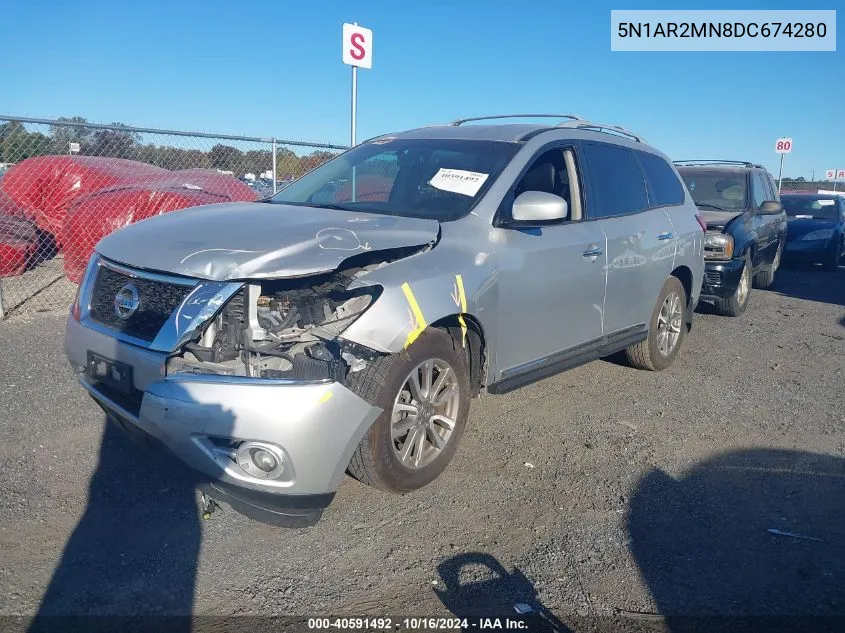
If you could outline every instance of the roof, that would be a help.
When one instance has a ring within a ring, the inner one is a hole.
[[[560,138],[567,138],[611,142],[633,149],[643,150],[660,154],[658,150],[643,141],[635,141],[610,131],[597,131],[589,128],[580,128],[566,125],[554,126],[539,124],[502,124],[498,125],[476,124],[455,126],[449,125],[428,126],[390,134],[385,134],[368,140],[391,138],[416,139],[453,139],[523,143],[542,133],[561,133]],[[604,126],[609,130],[610,126]]]
[[[483,124],[479,125],[463,125],[459,126],[445,125],[430,126],[413,129],[393,134],[382,135],[389,137],[416,139],[453,139],[482,140],[512,142],[520,142],[527,134],[553,129],[557,129],[546,124],[502,124],[496,125]]]
[[[781,197],[786,196],[794,196],[811,197],[819,199],[837,199],[842,198],[845,192],[839,193],[819,193],[811,191],[781,191]]]
[[[746,161],[722,160],[699,159],[695,160],[678,160],[672,161],[678,170],[686,168],[707,169],[722,171],[743,171],[751,169],[767,169],[762,165],[753,163]]]

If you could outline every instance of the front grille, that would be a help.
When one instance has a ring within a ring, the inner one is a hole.
[[[101,265],[94,286],[91,301],[90,313],[93,320],[127,335],[146,341],[153,341],[174,310],[181,304],[192,289],[188,286],[126,275]],[[123,319],[116,314],[115,300],[119,292],[130,283],[136,288],[139,302],[137,309],[129,318]]]
[[[705,279],[706,283],[711,285],[715,285],[719,284],[721,280],[721,276],[719,272],[715,271],[705,271]]]

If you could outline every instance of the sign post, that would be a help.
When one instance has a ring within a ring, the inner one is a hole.
[[[792,152],[792,139],[788,137],[783,137],[776,140],[775,151],[781,155],[780,166],[778,180],[778,195],[780,195],[781,189],[783,167],[785,154]]]
[[[372,31],[360,26],[356,23],[343,23],[343,40],[342,57],[343,63],[352,66],[351,128],[351,146],[356,146],[357,100],[357,72],[358,68],[372,69],[372,42],[373,38]]]
[[[833,172],[833,176],[834,184],[833,188],[834,192],[837,191],[837,184],[839,180],[845,180],[845,169],[839,169],[835,170],[828,170]]]
[[[71,155],[75,153],[79,153],[81,148],[79,143],[75,142],[69,142],[69,155]]]

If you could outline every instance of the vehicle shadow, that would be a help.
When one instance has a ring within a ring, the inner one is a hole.
[[[528,630],[561,633],[570,631],[567,627],[538,600],[536,589],[520,570],[516,569],[509,573],[500,562],[490,554],[479,552],[469,552],[446,559],[437,567],[444,589],[435,588],[434,592],[446,608],[457,618],[466,618],[470,621],[465,630],[478,630],[471,622],[476,618],[523,619],[528,625]]]
[[[689,631],[845,631],[845,459],[799,451],[755,449],[724,453],[697,465],[677,479],[657,469],[643,478],[631,498],[627,518],[632,553],[668,630],[674,633]]]
[[[821,267],[792,263],[785,263],[779,270],[772,291],[783,296],[836,305],[845,306],[845,267],[841,266],[835,271],[823,271]]]
[[[91,479],[85,512],[67,542],[34,618],[29,625],[29,632],[147,630],[174,632],[191,631],[195,581],[201,542],[200,509],[196,488],[203,480],[160,445],[145,446],[150,440],[136,431],[130,435],[113,421],[105,419],[97,468]]]

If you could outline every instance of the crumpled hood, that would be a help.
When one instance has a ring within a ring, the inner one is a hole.
[[[708,229],[717,230],[721,230],[725,228],[729,222],[743,213],[743,211],[720,211],[708,210],[699,208],[699,213],[705,221]]]
[[[370,251],[422,245],[436,241],[440,224],[435,220],[410,218],[290,205],[263,203],[224,203],[176,211],[132,224],[105,237],[97,244],[96,251],[105,257],[130,266],[217,281],[247,279],[296,277],[335,270],[348,257]]]

